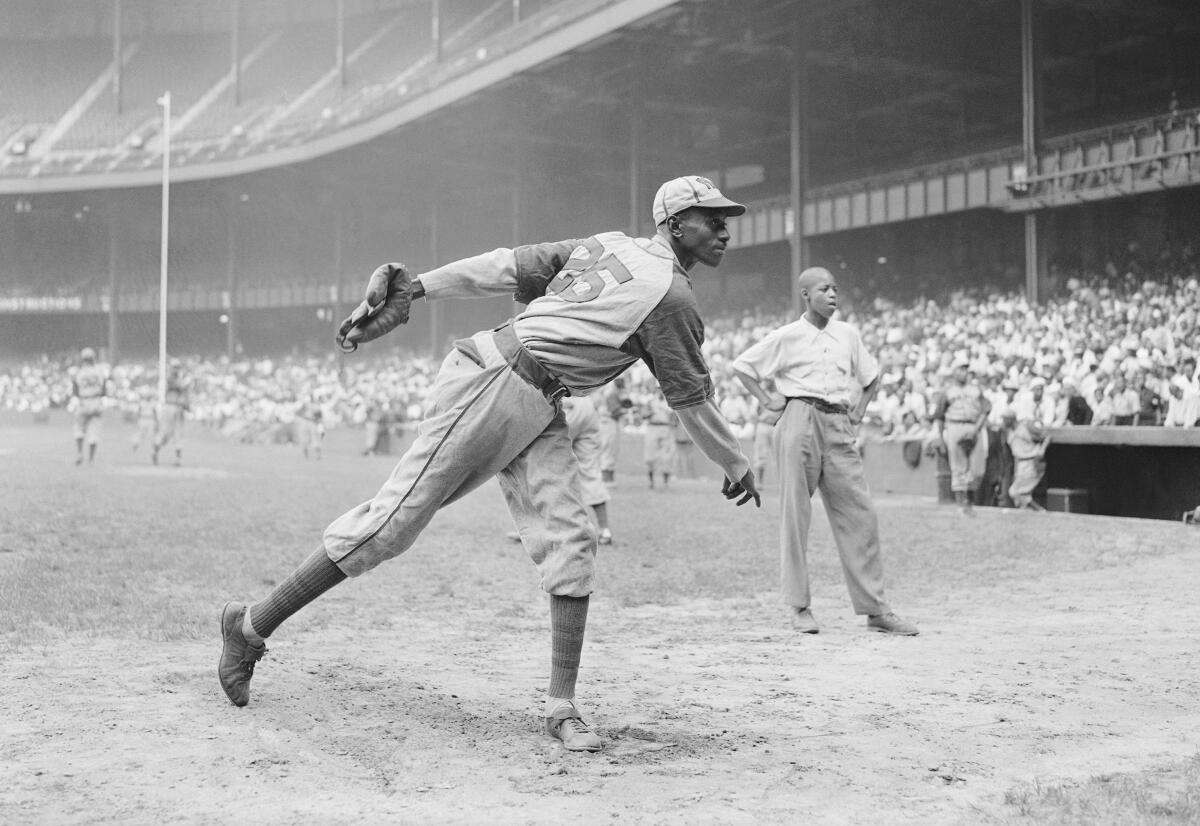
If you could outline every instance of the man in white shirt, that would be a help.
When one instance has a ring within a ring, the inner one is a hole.
[[[810,589],[806,558],[813,492],[820,490],[842,564],[855,613],[867,616],[868,629],[891,634],[915,636],[919,629],[893,614],[884,597],[882,556],[876,515],[864,477],[862,458],[856,443],[858,426],[879,382],[879,367],[853,326],[833,318],[838,306],[838,288],[832,273],[817,266],[800,273],[799,288],[808,309],[799,320],[776,329],[733,361],[734,373],[761,405],[780,414],[775,430],[781,505],[781,576],[784,601],[791,607],[793,629],[804,634],[820,631],[810,611]],[[775,381],[774,391],[766,388],[767,380]]]
[[[1055,421],[1056,406],[1054,400],[1048,397],[1045,391],[1045,380],[1040,377],[1035,377],[1031,380],[1028,392],[1018,395],[1014,403],[1018,421],[1039,421],[1045,426],[1051,426]]]
[[[1189,381],[1181,374],[1177,374],[1168,384],[1167,411],[1162,425],[1169,427],[1194,427],[1200,419],[1200,395],[1193,383]]]

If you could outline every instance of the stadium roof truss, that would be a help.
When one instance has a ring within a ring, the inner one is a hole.
[[[612,178],[615,168],[634,182],[679,168],[758,171],[729,177],[757,207],[735,227],[735,242],[747,245],[785,239],[795,231],[792,206],[804,202],[802,233],[811,235],[979,207],[1023,211],[1197,183],[1200,89],[1200,4],[1186,0],[640,0],[562,0],[543,2],[527,17],[504,20],[513,0],[428,0],[436,15],[457,3],[462,28],[443,32],[425,55],[370,94],[361,94],[321,128],[290,133],[269,113],[218,143],[180,139],[171,179],[182,182],[235,176],[327,158],[368,145],[374,159],[403,165],[431,152],[448,164],[497,164],[497,144],[570,159],[580,180]],[[151,186],[160,180],[153,136],[141,154],[123,149],[120,162],[105,162],[106,151],[51,152],[0,167],[0,193],[29,193]],[[401,16],[422,3],[391,4]]]

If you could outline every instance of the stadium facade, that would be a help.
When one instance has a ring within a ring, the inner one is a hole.
[[[732,225],[734,252],[719,272],[700,274],[696,289],[711,312],[790,302],[795,273],[809,261],[838,267],[857,296],[931,294],[950,285],[1023,289],[1036,300],[1061,288],[1062,273],[1101,268],[1123,247],[1186,244],[1200,208],[1200,5],[1182,0],[548,0],[179,0],[12,0],[0,13],[0,354],[14,358],[99,344],[114,358],[149,354],[157,346],[164,91],[172,99],[169,337],[171,351],[250,353],[329,345],[333,325],[358,300],[367,272],[397,257],[419,269],[496,246],[583,235],[605,228],[650,233],[649,199],[661,179],[702,172],[752,208]],[[513,307],[499,299],[421,313],[398,346],[443,347],[446,339],[502,319]]]

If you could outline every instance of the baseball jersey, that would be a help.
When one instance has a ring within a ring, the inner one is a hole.
[[[105,394],[106,377],[98,365],[84,365],[79,368],[75,375],[73,382],[73,392],[80,400],[80,410],[86,412],[98,412],[102,404],[102,399]]]
[[[964,385],[950,384],[944,390],[933,418],[954,422],[976,422],[979,418],[983,411],[985,402],[983,392],[978,385],[970,382]]]
[[[165,391],[165,400],[167,404],[172,404],[184,408],[188,407],[188,389],[186,383],[178,374],[173,373],[168,376]]]
[[[740,479],[750,465],[713,403],[715,391],[703,353],[704,327],[689,277],[663,237],[635,238],[616,231],[581,239],[501,249],[449,264],[420,275],[427,299],[479,297],[509,293],[528,307],[511,322],[521,344],[575,395],[583,395],[612,381],[640,358],[659,382],[669,407],[685,412],[685,424],[701,449],[734,479]]]
[[[802,316],[798,321],[777,328],[734,360],[733,369],[761,381],[772,377],[779,393],[787,397],[817,397],[832,404],[853,405],[864,387],[871,384],[879,374],[878,362],[865,347],[856,329],[848,323],[831,318],[822,330]]]

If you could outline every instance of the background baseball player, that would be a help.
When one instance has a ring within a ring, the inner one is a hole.
[[[643,411],[644,427],[643,460],[646,468],[650,489],[656,489],[656,475],[660,480],[662,489],[668,488],[675,461],[675,439],[672,426],[674,419],[671,407],[661,391],[656,391],[647,400]]]
[[[571,447],[578,463],[580,489],[584,503],[591,508],[597,530],[598,545],[610,545],[613,541],[607,506],[612,497],[602,477],[601,462],[601,416],[592,396],[564,396],[561,401]],[[506,534],[511,541],[524,541],[519,531]]]
[[[718,266],[729,239],[725,216],[745,211],[702,177],[670,180],[660,188],[652,205],[658,229],[654,238],[637,239],[612,231],[581,240],[500,249],[453,263],[411,279],[403,265],[384,264],[370,277],[365,300],[339,328],[339,344],[351,349],[406,323],[412,298],[463,298],[511,293],[528,308],[507,324],[458,341],[440,367],[418,435],[377,494],[329,524],[320,547],[264,599],[253,604],[227,603],[221,614],[223,645],[217,673],[223,689],[235,705],[246,705],[254,666],[266,651],[264,640],[288,617],[348,576],[357,576],[408,549],[439,509],[498,475],[509,509],[550,598],[551,671],[544,712],[546,731],[570,750],[598,751],[603,742],[577,711],[574,700],[598,541],[578,484],[578,462],[571,448],[559,399],[603,387],[639,359],[644,361],[702,449],[726,474],[721,493],[739,505],[760,500],[750,465],[714,403],[714,388],[702,351],[704,327],[688,275],[696,263]]]
[[[87,460],[90,465],[94,460],[100,437],[102,415],[107,385],[107,377],[104,371],[97,363],[96,351],[86,346],[80,353],[81,364],[72,378],[72,403],[74,407],[74,425],[73,432],[76,448],[76,466],[84,462],[84,445],[87,444]]]
[[[607,485],[615,485],[615,475],[620,446],[621,431],[627,411],[634,405],[625,388],[625,381],[623,377],[619,377],[599,392],[600,403],[596,404],[600,415],[601,454],[600,459],[602,479]]]
[[[983,476],[987,459],[987,434],[984,430],[991,405],[981,386],[971,378],[969,360],[964,356],[958,356],[953,363],[953,376],[938,399],[934,414],[939,437],[945,446],[951,474],[951,488],[962,515],[974,516],[973,498]]]
[[[189,390],[179,359],[172,359],[169,364],[164,402],[158,408],[156,433],[151,456],[153,464],[158,464],[160,453],[169,448],[173,450],[175,467],[181,465],[182,457],[182,440],[184,417],[190,406],[189,397]]]

